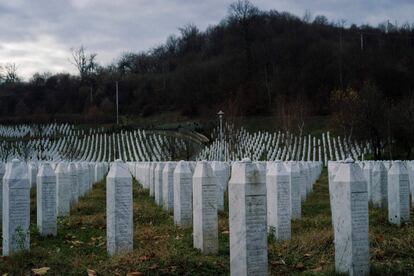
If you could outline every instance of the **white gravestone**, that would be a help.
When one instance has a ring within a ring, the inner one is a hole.
[[[414,161],[408,161],[407,160],[406,165],[408,172],[409,176],[410,190],[411,198],[412,198],[411,202],[411,206],[414,207]]]
[[[267,212],[269,232],[274,232],[276,239],[281,240],[288,240],[291,236],[291,205],[290,193],[291,195],[290,186],[290,176],[286,169],[285,165],[280,161],[268,163],[267,168],[268,169],[266,178],[267,194]]]
[[[394,161],[391,168],[388,172],[388,220],[391,224],[395,224],[400,226],[402,222],[408,222],[410,218],[410,202],[408,172],[404,164],[400,161]]]
[[[164,210],[171,211],[173,211],[174,205],[174,171],[176,164],[175,162],[166,162],[165,167],[164,165],[162,180],[163,186],[162,190],[163,194],[163,202],[162,207],[163,205]]]
[[[68,175],[69,181],[71,188],[71,206],[73,206],[78,202],[79,194],[78,180],[77,173],[77,169],[75,164],[71,162],[68,166]]]
[[[384,208],[387,206],[387,181],[388,179],[387,170],[382,161],[376,161],[372,169],[371,180],[371,187],[372,189],[370,191],[373,204],[377,207]]]
[[[154,191],[155,175],[155,169],[157,164],[156,162],[152,162],[151,164],[150,171],[150,175],[149,192],[150,196],[153,197],[154,195]]]
[[[301,182],[300,175],[300,170],[298,165],[297,162],[293,161],[286,166],[288,172],[290,176],[291,199],[291,218],[294,219],[300,219],[301,217],[301,205],[300,180]]]
[[[156,166],[154,176],[154,193],[155,201],[157,205],[162,206],[163,200],[163,171],[165,164],[164,162],[158,162]]]
[[[57,232],[57,225],[56,202],[56,175],[49,163],[43,163],[39,168],[37,178],[37,226],[40,234],[44,236],[51,235],[56,236]]]
[[[340,164],[333,182],[331,193],[333,202],[332,207],[338,209],[332,215],[338,216],[331,219],[334,223],[335,263],[336,272],[341,273],[348,273],[351,275],[364,275],[369,274],[369,250],[368,227],[368,202],[367,183],[363,175],[361,168],[350,159],[340,163]]]
[[[266,185],[265,172],[261,172],[257,165],[253,163],[248,159],[243,159],[243,161],[234,163],[233,166],[231,179],[229,183],[229,216],[230,238],[230,271],[231,275],[268,275],[267,236],[267,220]]]
[[[227,165],[223,162],[218,161],[214,161],[210,163],[213,171],[216,176],[218,186],[217,189],[217,204],[218,210],[224,210],[224,193],[227,186],[228,178],[228,170]]]
[[[201,250],[203,254],[214,254],[218,253],[218,226],[217,203],[217,181],[210,165],[207,161],[202,161],[197,163],[193,177],[193,237],[194,247]]]
[[[307,194],[307,187],[306,189],[307,181],[307,177],[306,168],[303,163],[304,162],[298,162],[298,164],[300,171],[300,177],[299,175],[300,182],[300,186],[301,202],[303,202],[306,200]]]
[[[3,192],[2,194],[3,188],[3,179],[5,172],[6,167],[4,163],[0,162],[0,225],[2,221],[2,216],[3,198]]]
[[[29,163],[28,166],[28,174],[29,182],[31,186],[31,188],[34,187],[36,187],[36,181],[38,170],[38,168],[36,164],[34,163]]]
[[[18,251],[29,250],[30,246],[30,234],[29,230],[30,220],[30,185],[28,177],[28,169],[26,165],[15,158],[11,163],[8,164],[3,179],[3,219],[2,229],[3,239],[3,255],[8,256]]]
[[[69,175],[67,163],[61,161],[56,168],[56,174],[57,202],[56,200],[57,208],[57,216],[68,216],[70,211],[70,205],[72,193],[72,189],[70,180]]]
[[[372,177],[372,164],[370,161],[366,161],[365,164],[365,166],[363,168],[363,173],[365,178],[367,182],[368,197],[368,201],[371,201]]]
[[[192,173],[188,162],[184,161],[180,161],[177,165],[174,171],[174,220],[175,224],[185,227],[192,225]]]
[[[117,254],[130,252],[133,248],[133,209],[132,186],[132,177],[125,163],[120,160],[116,160],[112,165],[106,179],[107,179],[106,204],[107,204],[107,250],[110,256]]]

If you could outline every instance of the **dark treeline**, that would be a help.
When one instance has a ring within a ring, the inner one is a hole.
[[[79,70],[79,75],[36,73],[29,82],[20,82],[13,66],[7,70],[0,88],[0,119],[11,116],[36,118],[46,114],[55,118],[82,116],[90,118],[113,118],[115,111],[115,82],[119,81],[120,114],[146,116],[167,111],[177,111],[186,116],[200,116],[209,115],[221,108],[230,116],[279,114],[281,110],[289,112],[306,109],[306,115],[321,115],[334,114],[338,109],[338,98],[332,103],[332,92],[348,90],[364,91],[364,86],[375,87],[387,102],[395,104],[414,94],[414,25],[405,24],[397,27],[388,23],[376,27],[351,25],[346,27],[343,21],[338,23],[329,22],[323,15],[313,17],[308,14],[301,18],[285,12],[259,10],[246,0],[240,0],[230,6],[228,16],[217,25],[201,31],[194,25],[190,24],[180,28],[180,36],[169,36],[165,43],[146,52],[122,54],[116,63],[104,67],[95,63],[96,55],[87,53],[83,47],[73,50],[73,62]]]

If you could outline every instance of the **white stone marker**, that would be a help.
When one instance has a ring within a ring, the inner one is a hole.
[[[155,169],[154,178],[154,193],[155,201],[157,205],[162,206],[163,200],[163,171],[165,164],[164,162],[158,162]]]
[[[112,165],[106,179],[107,181],[106,201],[107,207],[107,251],[110,256],[117,254],[129,252],[133,250],[133,210],[132,187],[132,177],[125,163],[120,160],[116,160]]]
[[[285,166],[282,161],[277,161],[268,164],[267,167],[266,183],[267,189],[267,215],[269,232],[274,232],[276,239],[281,240],[288,240],[291,236],[291,205],[290,193],[291,195],[290,186],[290,175],[287,171]]]
[[[3,179],[3,222],[2,226],[3,244],[3,255],[7,256],[18,251],[29,250],[30,246],[30,234],[29,230],[30,220],[30,185],[28,177],[28,169],[26,165],[15,158],[11,163],[8,164]]]
[[[28,166],[28,175],[29,181],[31,188],[34,187],[36,187],[36,181],[38,172],[38,168],[36,164],[34,163],[29,163]]]
[[[39,232],[42,236],[53,235],[54,237],[57,233],[57,225],[56,202],[56,175],[49,163],[44,163],[40,165],[38,172],[37,179],[37,225]]]
[[[364,275],[369,274],[369,251],[368,228],[368,200],[367,185],[361,169],[352,159],[348,159],[340,164],[332,185],[331,190],[333,203],[332,206],[338,209],[331,214],[336,217],[331,218],[334,224],[335,262],[336,273],[348,273],[351,275]]]
[[[230,238],[230,271],[231,275],[268,275],[267,237],[267,220],[266,185],[265,172],[260,172],[256,164],[252,163],[249,159],[243,159],[243,161],[234,163],[233,166],[231,179],[229,183],[229,216]]]
[[[192,173],[188,162],[184,161],[180,161],[177,165],[174,171],[174,220],[175,224],[185,227],[192,225]]]
[[[217,204],[218,210],[224,210],[224,193],[226,189],[228,180],[228,170],[227,165],[223,162],[218,161],[214,161],[210,163],[213,171],[216,176],[218,186],[217,189]]]
[[[300,170],[297,162],[293,161],[286,166],[288,172],[290,176],[291,201],[291,218],[294,219],[300,219],[301,217],[301,203],[300,180],[301,182],[300,175]]]
[[[414,207],[414,161],[408,161],[407,160],[406,165],[408,172],[409,176],[410,190],[411,198],[412,198],[411,202],[411,206]]]
[[[307,195],[307,186],[306,188],[307,182],[307,174],[306,170],[307,170],[303,163],[304,162],[298,162],[298,164],[300,172],[300,188],[301,200],[303,203],[306,199]]]
[[[162,205],[164,210],[169,211],[173,211],[174,205],[174,171],[176,164],[175,162],[166,162],[166,163],[163,170],[162,181],[163,186],[162,190],[163,196],[163,203]]]
[[[71,162],[68,166],[68,176],[71,189],[71,206],[73,206],[78,202],[79,194],[79,190],[77,173],[77,169],[75,164]]]
[[[200,249],[203,254],[214,254],[218,253],[218,226],[217,203],[217,183],[214,174],[210,165],[207,161],[199,161],[196,166],[193,177],[193,237],[194,247]]]
[[[154,191],[155,175],[155,170],[157,163],[155,162],[151,162],[150,171],[150,175],[149,192],[150,196],[153,197],[154,195]]]
[[[371,201],[372,179],[372,164],[370,161],[366,161],[365,164],[365,166],[363,168],[363,173],[365,178],[367,182],[368,200],[369,201]]]
[[[395,224],[400,226],[402,222],[408,222],[410,218],[410,202],[408,172],[404,164],[400,161],[394,161],[388,173],[388,220],[391,224]]]
[[[69,175],[67,163],[61,161],[56,168],[56,184],[57,192],[56,190],[57,198],[56,202],[57,208],[57,216],[68,216],[70,211],[70,205],[72,193],[72,189],[70,180]]]
[[[2,222],[2,218],[3,202],[3,179],[5,172],[6,167],[4,163],[0,162],[0,223]]]
[[[382,161],[376,161],[372,169],[371,180],[371,198],[373,203],[375,207],[385,208],[387,205],[387,198],[388,194],[387,189],[387,181],[388,179],[387,170]]]

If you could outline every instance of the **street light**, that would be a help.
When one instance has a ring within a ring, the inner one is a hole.
[[[220,161],[224,161],[222,159],[222,151],[221,147],[222,149],[223,138],[223,134],[222,123],[224,112],[220,110],[217,114],[219,116],[220,126],[219,130],[220,134],[219,133],[220,137]]]
[[[118,92],[118,81],[116,81],[116,115],[117,125],[119,125],[119,107]]]

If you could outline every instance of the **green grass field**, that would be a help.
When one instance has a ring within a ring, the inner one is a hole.
[[[35,194],[32,193],[31,226],[31,251],[0,259],[0,273],[10,275],[30,275],[33,268],[50,267],[46,275],[87,275],[87,270],[92,275],[125,275],[130,272],[136,272],[129,275],[229,275],[229,244],[228,211],[219,214],[219,233],[220,245],[219,254],[214,256],[204,256],[198,251],[192,248],[192,229],[184,229],[174,226],[172,215],[157,207],[147,192],[134,183],[134,251],[126,255],[109,258],[106,253],[106,241],[105,184],[101,182],[96,184],[92,192],[80,200],[77,206],[72,209],[70,217],[59,220],[57,237],[42,237],[38,235],[35,225],[36,217]],[[331,225],[328,188],[326,171],[324,171],[319,181],[315,184],[313,192],[302,206],[303,218],[292,223],[292,240],[284,242],[278,242],[269,237],[269,268],[272,275],[298,274],[303,273],[310,275],[334,275],[334,256],[333,233]],[[373,275],[414,274],[414,228],[411,223],[399,228],[387,224],[387,210],[374,209],[370,207],[370,235],[371,271]]]

